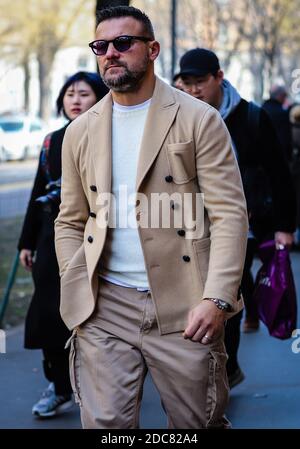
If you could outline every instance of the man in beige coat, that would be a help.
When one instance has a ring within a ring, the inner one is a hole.
[[[63,148],[62,203],[56,223],[56,247],[61,275],[61,314],[68,327],[74,330],[71,339],[71,379],[75,396],[81,407],[82,425],[86,428],[137,428],[144,379],[148,369],[160,394],[168,419],[168,428],[193,428],[222,427],[226,425],[223,416],[229,394],[225,368],[226,358],[223,341],[225,320],[242,308],[239,286],[244,262],[248,224],[244,197],[239,173],[227,130],[218,112],[208,105],[170,87],[154,75],[154,62],[159,54],[159,44],[155,39],[151,23],[145,14],[133,7],[117,7],[102,11],[98,18],[96,40],[89,45],[97,56],[101,76],[111,91],[105,98],[71,124],[66,132]]]

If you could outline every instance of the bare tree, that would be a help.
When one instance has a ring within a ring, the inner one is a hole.
[[[66,3],[59,0],[53,0],[50,2],[46,0],[44,1],[39,1],[41,17],[39,24],[40,33],[36,48],[37,59],[39,64],[40,101],[39,113],[44,119],[48,119],[50,112],[50,85],[53,64],[56,53],[64,44],[67,40],[69,33],[82,9],[86,0],[80,0],[69,2],[68,14],[66,17],[66,10],[64,7]],[[57,22],[63,23],[63,27],[57,26]]]
[[[204,0],[200,2],[196,0],[186,0],[180,4],[179,17],[178,45],[180,54],[185,51],[194,47],[201,47],[208,48],[216,52],[222,60],[225,71],[230,65],[233,57],[239,50],[242,44],[241,37],[241,31],[244,27],[247,17],[244,13],[243,2],[238,0]]]
[[[224,0],[181,0],[178,4],[177,36],[178,52],[179,56],[185,51],[196,46],[202,46],[213,49],[219,55],[225,70],[229,69],[232,61],[238,59],[241,65],[241,78],[244,67],[252,73],[254,94],[256,100],[260,101],[267,85],[279,75],[288,83],[293,81],[291,74],[294,69],[300,67],[300,55],[299,51],[300,41],[300,0]],[[73,45],[81,45],[92,37],[94,16],[93,11],[109,6],[126,5],[133,4],[146,12],[153,22],[157,37],[161,44],[161,53],[158,60],[161,75],[166,78],[170,78],[170,50],[171,46],[170,29],[171,0],[96,0],[26,0],[1,0],[0,45],[0,57],[8,62],[11,67],[22,66],[24,73],[24,110],[28,110],[30,70],[29,61],[34,57],[38,59],[40,84],[40,113],[45,119],[49,114],[49,89],[53,64],[56,52],[60,49]]]
[[[220,55],[223,63],[223,67],[226,71],[234,59],[239,59],[240,64],[251,72],[253,79],[253,92],[255,100],[260,101],[267,86],[272,83],[276,75],[280,74],[284,79],[288,80],[291,70],[291,65],[295,64],[295,55],[299,55],[300,31],[298,24],[300,19],[300,0],[205,0],[200,2],[196,0],[186,0],[180,3],[181,34],[179,40],[179,45],[185,50],[195,46],[202,46],[213,49]]]
[[[258,101],[262,100],[264,92],[273,82],[276,75],[280,74],[285,79],[287,79],[283,62],[284,54],[290,54],[290,61],[292,58],[290,47],[293,41],[292,35],[297,36],[299,43],[300,35],[299,26],[292,26],[296,14],[299,21],[299,10],[300,4],[299,0],[268,0],[267,2],[263,0],[248,0],[242,2],[243,14],[248,19],[240,30],[240,39],[242,43],[244,51],[249,53],[249,60],[248,67],[252,74],[254,82],[254,98]]]
[[[21,0],[16,0],[13,4],[7,0],[0,0],[6,3],[4,30],[6,26],[6,33],[1,33],[2,30],[0,25],[0,30],[1,55],[9,60],[13,60],[15,65],[23,66],[25,78],[24,86],[25,92],[25,110],[28,110],[29,64],[29,60],[32,55],[36,56],[38,63],[39,87],[40,92],[39,99],[39,115],[46,120],[49,118],[51,109],[50,102],[50,92],[52,68],[57,51],[65,46],[76,43],[76,38],[72,35],[72,31],[80,15],[89,2],[85,0],[66,0],[62,2],[59,0],[28,0],[24,2]]]

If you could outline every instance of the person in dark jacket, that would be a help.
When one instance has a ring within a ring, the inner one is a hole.
[[[247,251],[241,287],[245,302],[246,314],[244,325],[244,331],[252,331],[257,330],[259,324],[257,311],[252,301],[254,285],[251,269],[257,243],[270,237],[274,237],[277,245],[291,246],[293,242],[293,233],[295,229],[295,194],[291,176],[287,162],[269,117],[263,109],[255,106],[258,116],[251,120],[249,115],[250,103],[243,99],[232,85],[225,79],[216,54],[209,50],[197,48],[184,53],[180,61],[180,71],[177,75],[182,79],[181,85],[184,91],[198,99],[206,102],[218,109],[226,124],[232,138],[232,146],[237,158],[243,182],[248,209],[250,227],[248,237]],[[228,320],[225,331],[225,343],[228,355],[227,372],[231,389],[245,378],[239,366],[237,357],[240,338],[240,324],[242,316],[241,312]],[[272,203],[272,210],[270,205],[268,186],[271,193]],[[268,185],[261,182],[266,180]]]
[[[296,192],[297,202],[297,221],[296,242],[295,248],[300,250],[300,105],[296,103],[290,108],[289,117],[291,126],[292,140],[292,156],[290,162],[290,166]]]
[[[269,114],[272,123],[276,132],[282,148],[286,157],[289,162],[292,154],[292,140],[290,123],[289,116],[289,111],[286,109],[284,109],[284,103],[286,102],[288,95],[286,90],[284,86],[278,85],[273,85],[270,91],[270,98],[262,104],[263,109]]]
[[[43,394],[40,400],[33,406],[32,413],[38,417],[49,417],[67,410],[72,406],[72,390],[69,377],[69,351],[63,348],[71,334],[60,317],[59,307],[60,301],[60,279],[54,244],[54,221],[58,214],[60,201],[61,151],[64,134],[69,123],[92,106],[109,91],[96,73],[84,72],[79,72],[67,79],[60,92],[57,101],[57,111],[59,115],[62,111],[69,122],[66,126],[47,135],[42,146],[39,163],[18,246],[20,253],[20,261],[24,268],[32,272],[34,287],[34,293],[30,304],[25,323],[25,349],[42,349],[44,358],[43,363],[44,373],[50,384]]]

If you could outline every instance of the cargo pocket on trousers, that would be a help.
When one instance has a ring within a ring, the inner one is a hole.
[[[72,388],[74,395],[75,402],[81,406],[80,389],[80,378],[79,374],[80,366],[80,356],[78,348],[77,333],[77,329],[74,329],[71,336],[64,347],[66,348],[70,347],[69,360],[69,366],[70,380]]]
[[[209,354],[209,364],[208,385],[207,392],[206,415],[207,422],[206,427],[209,428],[222,428],[227,427],[225,424],[223,415],[229,399],[229,390],[226,371],[226,365],[227,357],[226,353],[211,350]]]

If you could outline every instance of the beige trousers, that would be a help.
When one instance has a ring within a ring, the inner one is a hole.
[[[144,382],[148,369],[159,394],[168,419],[168,429],[191,429],[227,426],[223,416],[228,398],[228,386],[225,366],[227,357],[222,339],[207,345],[183,339],[181,332],[159,335],[154,306],[150,292],[140,292],[135,289],[120,287],[101,280],[97,306],[92,316],[82,325],[74,330],[71,339],[70,363],[71,381],[76,399],[80,406],[83,428],[96,429],[133,429],[139,427],[139,414]]]

